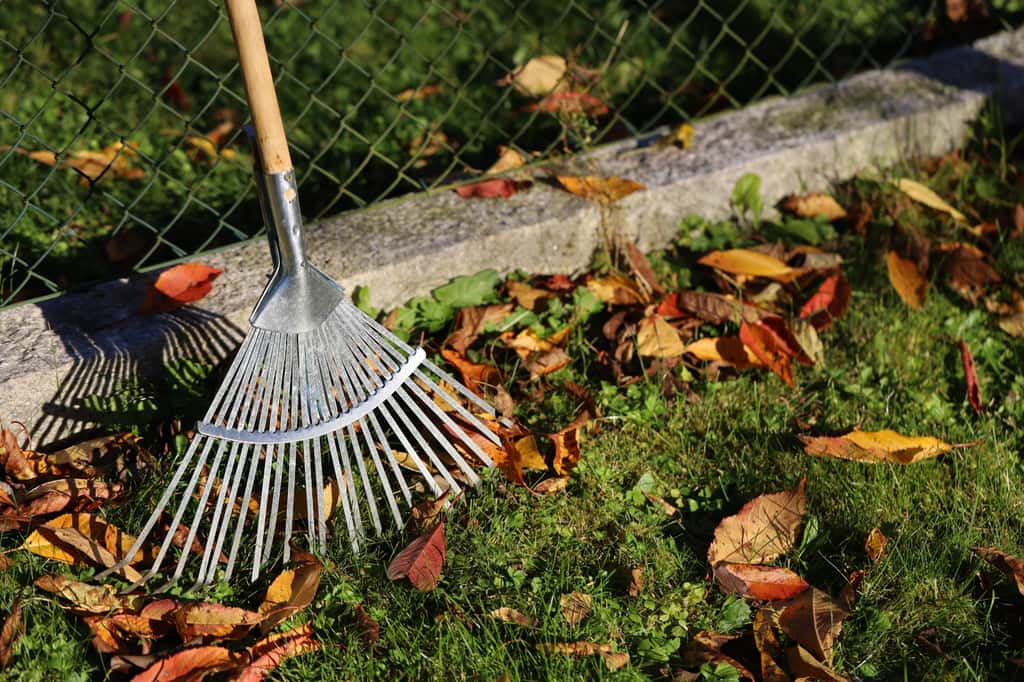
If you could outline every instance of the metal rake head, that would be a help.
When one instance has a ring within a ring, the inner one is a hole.
[[[481,445],[501,446],[501,440],[485,422],[493,420],[495,410],[428,360],[422,347],[414,349],[345,300],[313,331],[291,334],[254,327],[245,338],[192,441],[129,556],[133,556],[173,508],[170,525],[144,581],[156,574],[171,550],[175,530],[183,523],[189,528],[170,581],[177,581],[187,568],[194,547],[202,546],[196,585],[211,583],[221,565],[227,580],[242,558],[251,562],[251,579],[256,580],[280,539],[286,562],[290,554],[289,540],[302,525],[313,549],[324,549],[328,538],[328,519],[335,507],[340,507],[353,551],[365,536],[367,518],[377,534],[383,529],[380,507],[385,505],[396,525],[405,523],[398,502],[411,506],[416,482],[436,495],[461,491],[460,482],[475,485],[479,479],[467,457],[488,468],[493,464]],[[245,542],[246,530],[255,533],[253,542]]]

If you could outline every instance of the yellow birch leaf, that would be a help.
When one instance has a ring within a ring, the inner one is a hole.
[[[950,205],[931,189],[915,181],[906,178],[902,178],[897,181],[897,187],[905,194],[912,199],[918,202],[937,210],[947,213],[956,220],[964,223],[968,222],[966,216]]]

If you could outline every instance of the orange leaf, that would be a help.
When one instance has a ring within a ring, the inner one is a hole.
[[[560,610],[563,616],[571,627],[575,627],[587,617],[591,611],[592,597],[588,594],[577,592],[571,592],[573,593],[563,594],[560,599]]]
[[[244,609],[215,603],[193,603],[181,607],[174,612],[174,622],[182,641],[187,643],[198,638],[236,639],[246,636],[253,626],[263,621],[265,615]]]
[[[683,351],[703,361],[718,362],[740,369],[762,366],[760,359],[737,337],[706,337],[688,344]]]
[[[561,91],[551,93],[538,102],[529,104],[519,110],[529,112],[540,110],[562,115],[571,114],[582,114],[589,117],[595,118],[606,115],[609,111],[608,105],[598,98],[585,92],[573,91]]]
[[[782,202],[783,209],[800,217],[809,218],[820,216],[831,222],[846,217],[847,213],[833,197],[823,193],[813,192],[801,196],[793,195],[786,197]]]
[[[581,428],[590,421],[591,415],[587,412],[583,412],[571,423],[563,429],[548,435],[555,447],[555,451],[552,461],[552,467],[559,476],[568,476],[578,463],[581,457],[581,451],[579,433]]]
[[[64,527],[56,528],[41,526],[36,531],[41,538],[60,549],[56,551],[68,552],[80,562],[103,568],[115,568],[123,557],[117,556],[105,547],[84,534],[78,529],[74,527]],[[116,573],[131,582],[142,581],[142,574],[137,570],[128,565],[117,568]]]
[[[794,545],[803,520],[806,505],[805,488],[805,479],[801,479],[792,490],[779,493],[762,495],[744,505],[737,514],[723,519],[715,530],[714,537],[708,551],[708,561],[713,567],[722,561],[744,563],[766,563],[789,551]]]
[[[496,366],[484,363],[476,363],[469,360],[455,350],[443,348],[441,352],[442,357],[455,367],[459,371],[464,385],[478,395],[484,396],[483,387],[501,384],[501,377],[500,372]]]
[[[20,638],[24,631],[24,623],[22,615],[22,608],[20,600],[15,600],[12,606],[9,614],[0,630],[0,670],[9,666],[13,658],[13,649],[17,642]]]
[[[964,370],[968,400],[977,413],[981,414],[984,410],[983,403],[972,354],[964,339],[958,342]]]
[[[640,290],[632,279],[619,275],[611,275],[603,277],[590,279],[586,285],[590,292],[603,302],[612,305],[629,305],[648,302],[647,296]]]
[[[266,617],[261,624],[262,631],[266,633],[272,630],[275,626],[309,605],[314,598],[319,587],[322,564],[316,559],[302,563],[293,569],[283,571],[270,585],[258,611]]]
[[[632,180],[616,177],[583,176],[554,176],[564,190],[582,198],[605,204],[613,203],[633,193],[647,188],[643,185]]]
[[[750,277],[760,277],[786,283],[803,274],[804,270],[791,268],[782,261],[766,254],[747,249],[734,249],[722,251],[712,251],[699,259],[698,263],[732,274]]]
[[[809,585],[798,575],[789,569],[778,567],[726,562],[723,561],[714,566],[714,573],[720,584],[723,592],[761,600],[783,600],[791,598],[807,589]]]
[[[525,181],[518,181],[505,178],[494,178],[456,187],[453,191],[463,198],[506,198],[512,196],[522,189],[529,187],[532,183]]]
[[[1010,555],[994,547],[975,547],[971,549],[981,558],[993,565],[1007,576],[1015,581],[1019,593],[1024,597],[1024,561],[1012,555]]]
[[[244,655],[219,646],[201,646],[188,648],[156,661],[146,669],[133,678],[131,682],[191,682],[200,680],[208,674],[235,669],[245,661]]]
[[[78,530],[81,534],[105,548],[119,560],[123,559],[128,551],[136,541],[136,537],[127,534],[100,517],[88,513],[77,514],[73,513],[59,516],[49,520],[44,524],[43,528],[72,528]],[[68,552],[53,544],[36,529],[27,537],[21,547],[41,556],[71,564],[79,562],[76,555]],[[146,561],[152,561],[158,551],[155,546],[147,544],[140,549],[129,563],[133,565]]]
[[[444,529],[444,521],[412,542],[395,557],[387,568],[387,576],[392,582],[406,577],[413,586],[422,591],[428,591],[434,588],[440,579],[446,552]]]
[[[825,279],[817,290],[805,303],[801,309],[799,316],[803,318],[809,318],[810,323],[819,331],[828,328],[832,322],[842,317],[848,308],[851,300],[851,291],[845,276],[840,272]]]
[[[307,623],[284,633],[277,633],[260,640],[254,644],[248,653],[253,660],[242,669],[234,682],[260,682],[286,658],[299,655],[317,650],[320,646],[318,642],[314,640],[311,626]]]
[[[158,276],[143,305],[141,311],[147,314],[169,312],[181,307],[186,304],[200,300],[210,293],[213,282],[223,271],[197,262],[177,265],[164,271]]]
[[[906,305],[913,309],[919,309],[923,306],[927,292],[928,282],[920,272],[914,262],[900,257],[895,251],[890,251],[887,257],[887,268],[890,281],[900,297]]]
[[[880,561],[885,551],[888,540],[879,528],[875,527],[869,533],[865,542],[865,552],[873,563]]]
[[[775,373],[791,388],[796,387],[792,372],[791,360],[794,356],[791,348],[773,328],[759,322],[751,324],[743,321],[740,327],[739,337],[745,346],[757,357],[761,364],[766,366]],[[799,348],[798,344],[794,342],[795,347]],[[801,355],[807,356],[800,350]]]
[[[784,632],[801,646],[813,653],[818,659],[831,663],[834,643],[840,634],[843,622],[849,613],[841,604],[826,593],[816,588],[812,588],[803,592],[788,603],[779,615],[779,623]]]

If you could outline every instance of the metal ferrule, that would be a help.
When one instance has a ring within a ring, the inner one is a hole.
[[[344,298],[344,292],[339,285],[308,262],[305,256],[303,226],[294,171],[290,170],[280,173],[264,174],[256,170],[257,183],[261,191],[260,203],[268,229],[268,239],[275,269],[273,274],[250,318],[250,323],[255,327],[285,333],[304,333],[317,329]]]

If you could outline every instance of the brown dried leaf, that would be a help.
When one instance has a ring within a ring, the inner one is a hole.
[[[264,614],[236,607],[231,607],[214,603],[192,603],[179,607],[173,614],[175,626],[182,641],[188,643],[200,638],[210,638],[207,640],[238,639],[247,635],[252,627],[264,621]]]
[[[573,593],[563,594],[560,599],[560,609],[563,616],[570,626],[575,627],[590,614],[592,599],[591,595],[578,592],[571,592]]]
[[[834,437],[811,437],[801,436],[807,454],[820,457],[833,457],[871,463],[886,462],[901,464],[911,464],[935,457],[950,450],[953,446],[933,437],[908,437],[890,430],[871,432],[856,430],[842,436]]]
[[[724,593],[762,600],[782,600],[789,599],[808,589],[809,585],[797,574],[787,568],[752,564],[733,563],[724,561],[714,565],[714,573]]]
[[[845,606],[817,588],[811,588],[793,599],[785,606],[779,616],[779,625],[786,634],[821,660],[831,663],[834,644],[841,631],[843,621],[850,615]]]
[[[361,639],[365,645],[372,648],[376,645],[380,637],[380,626],[378,621],[371,616],[362,604],[356,604],[354,608],[356,615],[356,623],[359,630]]]
[[[817,680],[821,682],[848,682],[848,679],[840,675],[818,660],[802,646],[794,646],[786,650],[788,667],[792,673],[798,675],[798,680]]]
[[[1015,581],[1018,590],[1023,597],[1024,595],[1024,561],[1012,555],[1006,553],[994,547],[979,547],[971,548],[978,556],[993,565],[1008,577]]]
[[[769,314],[768,311],[721,294],[693,291],[681,291],[674,294],[678,306],[693,313],[702,320],[714,324],[720,324],[743,321],[754,322]]]
[[[57,575],[46,575],[36,579],[35,585],[43,590],[57,595],[72,603],[71,609],[79,612],[105,614],[127,610],[137,611],[142,599],[137,595],[118,595],[116,588],[110,585],[93,585],[73,580],[65,576]]]
[[[670,517],[674,515],[678,512],[677,508],[662,498],[646,492],[644,494],[646,499],[662,509],[666,515]]]
[[[533,493],[540,496],[548,496],[563,492],[566,490],[570,479],[569,476],[561,476],[547,479],[536,484],[532,489]]]
[[[887,268],[890,281],[900,297],[909,308],[920,309],[923,305],[927,294],[928,282],[918,269],[914,261],[902,258],[894,251],[890,251],[887,257]]]
[[[287,632],[272,634],[256,642],[247,653],[249,660],[233,679],[237,682],[260,682],[286,658],[318,650],[321,646],[313,637],[312,626],[307,623]]]
[[[660,315],[654,315],[641,320],[638,328],[636,341],[637,351],[641,356],[659,358],[673,358],[681,356],[686,349],[676,329],[671,325]]]
[[[844,218],[848,215],[845,210],[832,196],[822,193],[813,192],[801,196],[791,195],[783,199],[781,206],[784,210],[804,218],[812,218],[820,216],[831,222]]]
[[[132,678],[132,682],[192,682],[200,680],[207,675],[234,669],[243,664],[246,659],[245,655],[219,646],[200,646],[185,649],[155,661],[146,669]]]
[[[559,370],[569,365],[571,361],[571,357],[561,348],[553,348],[550,350],[531,354],[526,362],[526,367],[530,372],[531,380],[536,380],[546,375]]]
[[[506,623],[510,623],[526,627],[533,627],[535,624],[535,620],[516,610],[509,607],[501,607],[492,611],[487,615]]]
[[[464,385],[475,393],[484,397],[484,387],[501,384],[501,372],[496,366],[484,363],[476,363],[469,360],[460,353],[452,349],[444,348],[440,351],[443,358],[456,368],[460,374]]]
[[[605,204],[613,203],[633,193],[646,189],[645,185],[632,180],[616,177],[582,176],[555,176],[555,179],[564,190],[582,198]]]
[[[13,650],[24,631],[24,624],[21,601],[15,600],[0,632],[0,671],[9,666],[13,658]]]
[[[708,662],[717,664],[724,663],[730,665],[738,671],[741,678],[754,682],[757,678],[749,669],[733,657],[723,653],[722,648],[740,637],[739,635],[725,635],[704,631],[700,631],[685,646],[681,654],[684,665],[695,666]]]
[[[71,528],[80,532],[83,536],[105,548],[119,561],[125,557],[128,551],[136,541],[135,537],[127,534],[98,516],[85,513],[72,513],[59,516],[46,522],[42,528],[58,529]],[[44,536],[40,529],[36,529],[25,540],[21,548],[47,558],[71,564],[75,564],[84,558],[77,554],[67,551]],[[135,555],[128,564],[134,565],[144,562],[152,562],[159,548],[147,543]]]
[[[803,477],[791,491],[762,495],[749,502],[735,515],[725,518],[719,523],[708,551],[708,563],[713,567],[722,561],[740,563],[766,563],[789,551],[794,545],[803,520],[806,505],[805,490],[806,481]]]
[[[557,55],[542,55],[533,58],[515,69],[498,83],[502,85],[512,85],[518,92],[530,97],[542,97],[556,90],[567,86],[566,77],[568,63],[565,58]]]
[[[973,304],[977,304],[991,287],[999,286],[1002,282],[1001,276],[986,260],[984,253],[970,245],[953,243],[954,248],[949,251],[943,263],[943,267],[949,278],[951,288]]]
[[[645,580],[642,566],[631,568],[629,576],[629,582],[627,586],[627,592],[628,596],[635,598],[641,594],[645,585]]]
[[[429,531],[425,533],[411,543],[392,560],[387,569],[387,577],[393,581],[408,578],[411,584],[419,590],[426,591],[433,589],[440,579],[446,552],[444,529],[445,523],[442,521]]]
[[[532,311],[537,306],[537,301],[551,297],[555,294],[546,290],[533,287],[523,282],[511,280],[506,282],[506,287],[509,295],[522,307]]]
[[[75,527],[60,527],[56,528],[41,526],[32,534],[38,538],[39,543],[48,542],[52,545],[52,554],[70,555],[73,559],[72,563],[80,562],[102,568],[115,568],[124,557],[115,555],[105,547],[84,534]],[[127,565],[118,567],[115,573],[131,582],[142,581],[142,574],[131,566]],[[35,553],[43,555],[43,548],[36,544],[41,551],[31,550]]]
[[[958,342],[961,355],[962,363],[964,370],[968,401],[978,414],[983,413],[984,407],[972,354],[964,339]]]
[[[872,563],[878,563],[884,555],[888,539],[879,528],[875,527],[869,533],[865,542],[865,551]]]
[[[260,627],[264,634],[270,631],[278,624],[308,606],[314,598],[319,587],[322,564],[315,558],[311,561],[307,561],[292,569],[284,571],[270,584],[258,611],[266,617]]]
[[[783,669],[779,662],[784,657],[781,645],[772,624],[772,617],[766,609],[759,609],[754,617],[753,629],[755,644],[760,656],[762,678],[763,682],[790,682],[790,677]]]
[[[610,306],[621,305],[630,305],[648,303],[648,297],[639,289],[634,281],[630,278],[619,275],[608,275],[608,276],[590,279],[585,286],[599,299]]]
[[[459,310],[456,319],[456,330],[445,340],[445,345],[450,347],[463,356],[466,351],[484,331],[485,327],[498,324],[512,312],[514,306],[510,304],[496,304],[494,305],[465,307]]]

